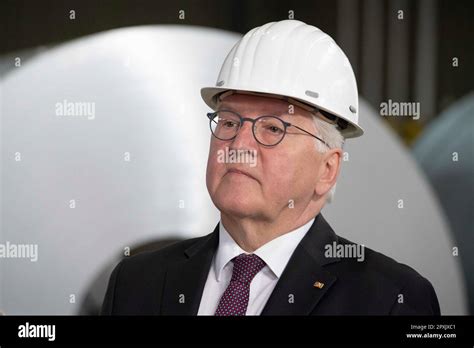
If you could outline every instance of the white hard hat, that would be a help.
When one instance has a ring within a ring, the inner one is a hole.
[[[285,20],[269,23],[251,30],[237,42],[226,57],[214,87],[201,88],[201,95],[206,104],[214,110],[220,95],[227,91],[261,93],[272,96],[290,98],[322,111],[323,115],[339,125],[339,129],[345,138],[354,138],[363,134],[363,130],[358,123],[358,93],[356,80],[350,63],[341,49],[330,36],[315,27],[296,20]]]

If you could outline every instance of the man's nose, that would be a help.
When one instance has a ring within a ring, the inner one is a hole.
[[[253,129],[253,125],[250,121],[245,121],[241,126],[235,138],[233,139],[230,147],[236,149],[254,149],[257,145],[256,140],[254,137],[252,127]]]

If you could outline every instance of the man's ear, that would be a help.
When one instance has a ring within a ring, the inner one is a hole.
[[[342,149],[337,148],[335,149],[331,149],[324,153],[320,164],[319,173],[319,178],[317,184],[316,182],[315,191],[316,195],[321,196],[325,196],[336,182],[340,171],[340,167],[342,156]]]

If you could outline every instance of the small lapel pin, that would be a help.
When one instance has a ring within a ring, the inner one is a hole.
[[[313,286],[317,288],[322,289],[324,287],[324,283],[317,281],[316,281]]]

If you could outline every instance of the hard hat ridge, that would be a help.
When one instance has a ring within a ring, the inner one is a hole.
[[[251,30],[240,39],[230,51],[224,61],[215,86],[201,89],[202,99],[214,110],[220,94],[227,91],[248,92],[291,98],[329,115],[339,127],[344,137],[349,138],[362,135],[363,131],[358,122],[358,93],[355,77],[349,61],[343,52],[331,37],[319,29],[298,20],[285,20],[277,22],[271,22]]]

